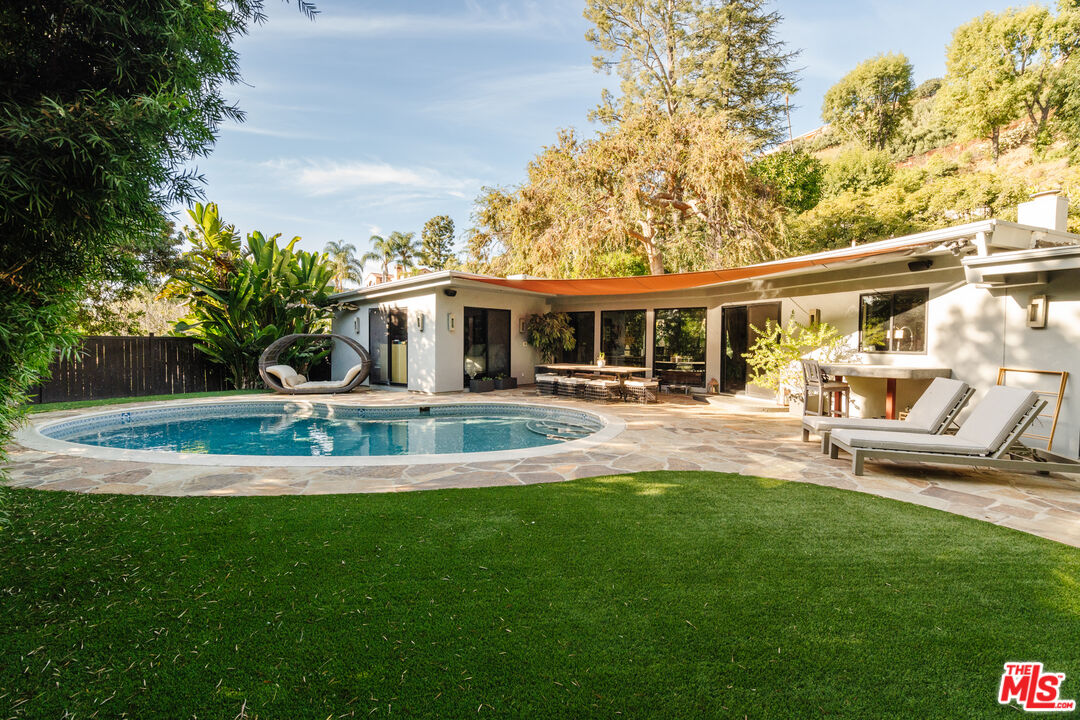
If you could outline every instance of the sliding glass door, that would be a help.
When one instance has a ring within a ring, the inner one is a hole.
[[[607,364],[640,367],[645,367],[645,310],[620,310],[618,311],[602,311],[601,316],[601,349],[604,353]]]
[[[510,310],[464,307],[464,378],[466,386],[470,378],[510,376]]]
[[[722,336],[721,361],[722,373],[721,391],[728,393],[735,393],[746,389],[748,372],[744,355],[757,340],[758,334],[755,329],[764,329],[767,319],[780,324],[781,302],[723,307],[722,312]]]
[[[370,377],[370,384],[376,384],[406,386],[408,382],[407,372],[408,364],[408,315],[405,309],[370,309],[369,314],[369,351],[372,362]]]
[[[561,351],[558,357],[558,362],[581,364],[592,364],[595,359],[595,313],[591,311],[585,312],[572,312],[566,313],[569,317],[576,341],[574,349]]]
[[[701,387],[705,386],[706,322],[706,308],[655,309],[653,369],[654,376],[664,383]]]

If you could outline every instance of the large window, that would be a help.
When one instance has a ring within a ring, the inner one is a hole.
[[[501,375],[506,376],[510,375],[510,310],[464,307],[464,376],[468,385],[468,378],[495,377]]]
[[[919,289],[884,293],[864,294],[860,296],[860,349],[864,352],[926,352],[926,310],[928,298],[928,288]]]
[[[594,355],[595,347],[595,312],[590,311],[586,312],[572,312],[566,313],[569,317],[576,341],[574,349],[560,351],[558,362],[582,364],[592,364],[595,359]]]
[[[653,368],[654,376],[664,383],[700,386],[705,386],[706,323],[706,308],[681,308],[677,309],[659,309],[655,311]]]
[[[601,350],[605,355],[606,362],[610,365],[645,367],[645,310],[623,310],[621,311],[605,311],[601,313]]]

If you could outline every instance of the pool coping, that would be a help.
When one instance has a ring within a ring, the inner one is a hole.
[[[552,402],[537,403],[521,401],[466,400],[458,398],[442,400],[429,396],[409,402],[402,402],[399,406],[418,407],[437,405],[489,405],[555,407],[595,416],[603,425],[600,430],[584,438],[536,447],[466,453],[333,456],[248,455],[202,454],[152,450],[130,450],[80,444],[48,437],[41,432],[52,426],[78,419],[117,414],[124,411],[118,408],[34,420],[16,431],[14,440],[29,449],[90,459],[192,466],[226,467],[350,467],[409,465],[460,464],[480,462],[515,461],[586,450],[610,441],[626,429],[626,422],[620,418],[589,408]],[[281,399],[257,396],[228,398],[218,397],[187,401],[168,401],[140,404],[138,410],[187,407],[215,404],[271,403],[338,406],[353,408],[385,409],[386,405],[370,405],[347,402],[335,402],[331,399]]]

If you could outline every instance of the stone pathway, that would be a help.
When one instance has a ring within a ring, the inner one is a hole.
[[[587,450],[514,461],[359,467],[298,467],[284,468],[195,466],[97,460],[31,450],[17,445],[11,447],[10,484],[19,487],[82,492],[160,495],[267,495],[386,492],[557,482],[576,478],[652,470],[701,470],[730,472],[803,482],[869,493],[979,519],[1080,547],[1080,477],[1011,474],[998,471],[868,462],[864,477],[852,476],[847,456],[833,462],[819,452],[817,443],[801,443],[799,421],[785,413],[756,412],[752,407],[733,402],[725,406],[707,405],[679,396],[666,396],[660,405],[596,404],[560,398],[556,404],[572,407],[589,406],[624,419],[628,428],[610,441]],[[369,405],[426,404],[483,400],[537,401],[531,388],[475,396],[466,393],[429,396],[373,391],[334,397],[332,402]],[[74,414],[69,412],[32,416],[40,420]],[[329,399],[310,395],[309,400]]]

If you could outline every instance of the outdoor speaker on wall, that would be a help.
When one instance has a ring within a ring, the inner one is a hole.
[[[456,296],[457,292],[455,289],[447,288],[446,287],[443,291],[445,296],[449,297],[453,297]]]

